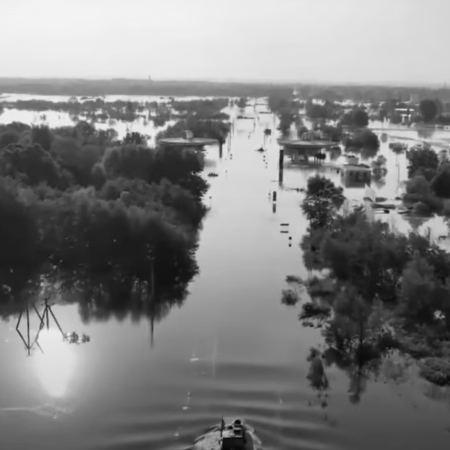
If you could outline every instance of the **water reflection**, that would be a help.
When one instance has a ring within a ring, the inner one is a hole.
[[[306,226],[299,207],[299,192],[305,185],[307,170],[286,169],[285,176],[286,188],[278,190],[277,215],[272,215],[267,193],[277,189],[276,182],[278,149],[268,141],[270,171],[266,172],[259,155],[254,150],[262,139],[248,140],[248,132],[233,139],[233,158],[218,161],[215,170],[223,176],[226,167],[230,176],[213,179],[214,208],[205,225],[199,252],[202,275],[192,288],[192,297],[184,306],[190,276],[173,291],[183,273],[168,277],[157,275],[158,291],[154,302],[146,302],[146,288],[120,276],[95,277],[84,272],[76,274],[59,274],[55,279],[61,286],[61,298],[77,306],[84,322],[106,334],[103,342],[97,341],[86,350],[99,349],[102,353],[102,363],[89,365],[95,395],[86,400],[85,422],[74,416],[70,426],[79,437],[78,448],[130,449],[147,448],[157,449],[184,448],[222,413],[241,414],[253,424],[267,449],[332,448],[375,448],[392,441],[384,436],[382,444],[366,440],[363,445],[346,445],[345,435],[363,435],[375,429],[369,419],[385,415],[393,424],[393,439],[403,438],[400,419],[411,426],[411,417],[399,403],[387,406],[368,396],[362,408],[353,408],[346,399],[340,401],[341,390],[336,381],[336,367],[348,374],[343,393],[357,403],[364,394],[368,378],[372,373],[368,364],[361,367],[354,357],[349,359],[331,349],[322,353],[323,367],[334,393],[329,409],[335,408],[346,419],[330,432],[330,425],[317,420],[317,412],[307,406],[311,388],[329,395],[322,378],[315,378],[304,370],[307,349],[322,340],[316,330],[306,330],[273,301],[284,275],[302,266],[300,251],[288,250],[284,235],[279,235],[279,222],[291,222],[295,249]],[[144,336],[175,307],[184,305],[181,313],[172,315],[164,322],[156,350],[150,353]],[[65,349],[74,355],[72,373],[65,373],[66,394],[77,372],[82,355],[87,357],[88,351],[77,352],[76,348],[66,344]],[[416,435],[431,434],[440,418],[428,412],[417,416],[424,422]],[[39,376],[43,385],[55,382],[50,369],[58,359],[50,357],[48,365]],[[63,448],[67,437],[61,432],[58,439],[41,441],[51,449]],[[60,342],[52,337],[58,327],[52,327],[46,346],[57,354]],[[215,337],[219,338],[217,361],[210,370],[210,351]],[[126,350],[119,355],[111,349],[114,336],[119,336]],[[121,322],[127,317],[142,323],[141,327]],[[190,363],[189,358],[195,345],[199,359]],[[60,383],[49,395],[64,391],[63,379]],[[384,192],[390,192],[392,185],[388,172]],[[191,400],[188,411],[183,409],[187,393]],[[359,198],[361,190],[350,190],[350,197]],[[34,429],[28,443],[41,433]],[[434,437],[433,448],[439,448],[439,438]],[[388,155],[387,146],[379,151]],[[104,374],[114,377],[114,384]],[[420,443],[409,448],[421,448]]]
[[[29,356],[34,349],[38,348],[41,351],[33,354],[33,367],[47,395],[53,398],[61,398],[65,396],[76,365],[76,360],[73,348],[70,344],[78,344],[90,341],[90,337],[84,334],[80,336],[75,332],[65,334],[49,303],[45,299],[43,312],[40,313],[36,305],[31,306],[39,321],[38,331],[32,326],[29,305],[19,314],[18,320],[15,328],[26,349]]]
[[[33,339],[30,334],[30,319],[29,308],[27,305],[25,312],[25,316],[24,323],[26,320],[26,330],[25,337],[21,330],[21,325],[24,312],[23,310],[19,315],[18,320],[15,328],[17,333],[21,339],[27,351],[28,355],[30,355],[34,345],[42,352],[42,348],[36,338]],[[37,310],[33,305],[34,311],[38,314]]]
[[[74,352],[74,348],[67,343],[59,330],[53,328],[43,330],[39,336],[39,341],[45,352],[36,355],[33,361],[36,373],[43,387],[48,395],[54,398],[59,398],[64,397],[67,391],[69,384],[73,377],[76,366],[76,356]]]

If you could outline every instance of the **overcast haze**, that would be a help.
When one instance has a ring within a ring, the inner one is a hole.
[[[450,59],[445,50],[450,38],[450,0],[444,0],[148,0],[0,0],[2,23],[0,30],[0,76],[109,78],[113,77],[144,78],[151,74],[154,79],[169,78],[299,81],[442,83],[450,80]]]

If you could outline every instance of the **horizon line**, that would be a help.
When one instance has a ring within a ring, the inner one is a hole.
[[[161,82],[184,82],[211,83],[250,84],[298,85],[335,86],[362,86],[392,87],[427,88],[433,87],[440,88],[446,88],[446,82],[417,82],[395,81],[351,81],[311,80],[295,80],[291,79],[279,80],[270,79],[220,78],[175,78],[171,77],[159,78],[144,78],[122,77],[76,77],[44,76],[30,77],[24,76],[0,76],[0,80],[34,80],[85,81],[132,81],[156,83]]]

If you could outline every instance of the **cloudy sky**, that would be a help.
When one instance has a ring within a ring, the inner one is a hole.
[[[450,82],[450,58],[446,50],[450,40],[450,0],[0,0],[1,25],[0,30],[0,76],[101,78],[106,77],[147,78],[150,74],[154,79],[173,78],[294,81],[441,83]]]

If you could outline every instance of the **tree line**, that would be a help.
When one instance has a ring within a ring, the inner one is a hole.
[[[305,266],[311,275],[303,280],[295,276],[288,277],[290,288],[283,292],[283,303],[294,304],[299,300],[298,289],[303,286],[308,294],[308,300],[303,302],[300,318],[305,326],[320,326],[328,348],[322,356],[326,363],[340,365],[360,381],[371,373],[378,373],[384,356],[393,351],[401,351],[417,359],[421,375],[434,383],[441,385],[450,384],[450,254],[416,233],[400,234],[390,229],[389,225],[380,221],[369,221],[363,207],[352,209],[342,208],[345,200],[342,190],[324,177],[316,176],[309,179],[302,207],[309,221],[309,228],[301,243]]]
[[[118,141],[116,132],[98,130],[83,121],[75,126],[51,129],[46,126],[32,127],[19,123],[2,126],[0,138],[0,238],[2,249],[0,260],[0,315],[5,317],[20,310],[24,304],[42,299],[44,284],[57,292],[56,297],[78,302],[84,319],[106,317],[113,313],[122,318],[130,314],[136,317],[148,310],[148,302],[162,314],[170,304],[182,302],[187,294],[187,284],[199,272],[195,257],[199,227],[206,212],[202,199],[209,186],[202,176],[203,158],[195,152],[163,147],[149,148],[139,133],[130,134]]]

